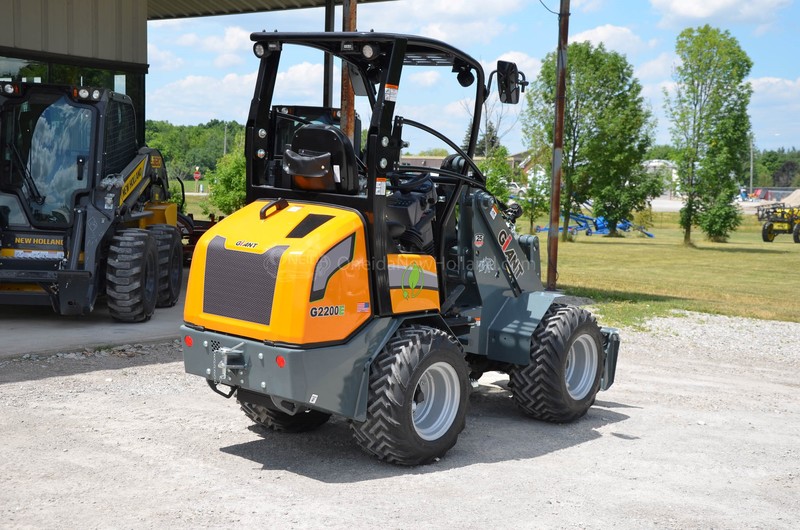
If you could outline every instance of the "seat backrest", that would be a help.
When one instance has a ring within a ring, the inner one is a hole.
[[[293,188],[314,191],[322,191],[354,194],[358,193],[358,175],[354,149],[348,137],[338,128],[330,125],[308,124],[301,127],[294,133],[291,143],[284,153],[284,171],[291,175]]]

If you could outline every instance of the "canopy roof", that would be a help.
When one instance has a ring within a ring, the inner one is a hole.
[[[147,0],[147,20],[159,20],[194,17],[276,11],[317,7],[324,7],[329,4],[342,5],[342,0]],[[385,0],[358,0],[358,4],[372,3]]]

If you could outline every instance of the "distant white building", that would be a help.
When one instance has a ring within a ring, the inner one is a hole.
[[[673,162],[669,160],[655,159],[642,162],[645,170],[649,173],[659,174],[663,176],[665,189],[670,198],[677,193],[676,191],[678,184],[678,176],[677,165]]]

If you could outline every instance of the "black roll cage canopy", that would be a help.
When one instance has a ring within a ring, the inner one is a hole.
[[[247,123],[245,152],[247,159],[247,201],[285,199],[320,202],[347,207],[362,212],[367,229],[373,296],[376,301],[376,313],[382,315],[391,313],[386,262],[389,238],[384,221],[386,198],[378,182],[385,182],[390,176],[428,173],[433,168],[401,165],[400,158],[403,147],[402,130],[404,124],[423,130],[443,141],[464,159],[464,164],[457,169],[439,168],[433,181],[447,185],[446,201],[438,206],[435,226],[435,253],[441,276],[444,272],[444,254],[443,229],[451,221],[459,199],[467,186],[485,190],[485,178],[472,160],[478,137],[483,104],[488,95],[483,66],[471,56],[443,42],[424,37],[400,34],[367,32],[256,32],[251,35],[255,55],[261,60]],[[359,196],[296,190],[273,181],[269,186],[267,175],[280,172],[279,163],[282,153],[274,153],[276,121],[284,117],[272,107],[281,54],[284,45],[298,45],[317,49],[340,59],[350,78],[355,94],[367,97],[372,110],[362,171],[367,178],[367,194]],[[466,151],[441,133],[421,123],[394,115],[398,90],[402,89],[401,74],[404,66],[448,67],[463,87],[476,86],[469,145]],[[517,103],[520,88],[527,84],[513,63],[499,61],[497,73],[501,102]],[[442,277],[439,285],[446,285]]]

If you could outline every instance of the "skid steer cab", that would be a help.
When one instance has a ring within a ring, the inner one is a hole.
[[[497,80],[497,92],[490,94],[480,62],[445,43],[417,36],[374,33],[275,33],[253,33],[254,51],[260,66],[248,121],[246,144],[248,205],[213,226],[197,243],[190,271],[182,331],[186,372],[202,376],[216,393],[236,398],[245,414],[257,424],[276,431],[299,432],[322,426],[333,414],[349,420],[355,440],[368,453],[388,462],[406,465],[428,464],[447,453],[464,427],[471,382],[488,370],[508,373],[514,402],[531,417],[557,423],[573,421],[587,413],[599,389],[608,389],[614,380],[619,341],[615,329],[601,329],[588,311],[560,303],[558,294],[544,291],[540,278],[539,242],[535,236],[516,234],[513,210],[498,202],[486,188],[486,179],[473,160],[483,103],[489,97],[516,104],[526,81],[513,63],[501,62],[488,78]],[[316,116],[284,103],[286,94],[304,95],[310,87],[278,86],[295,57],[295,48],[321,50],[339,61],[358,97],[355,107],[365,126],[363,146],[360,126],[351,139],[334,118],[339,108],[320,108]],[[463,149],[434,126],[448,123],[442,114],[426,114],[456,101],[474,101],[467,148]],[[448,154],[436,167],[401,163],[400,152],[419,141],[420,148],[444,149]],[[436,79],[429,101],[406,101],[402,87],[420,79]],[[272,103],[273,94],[280,94],[281,104]]]
[[[155,307],[170,307],[177,302],[182,285],[181,233],[177,230],[177,205],[169,201],[167,176],[163,158],[157,150],[138,145],[134,110],[129,97],[100,88],[0,82],[0,304],[49,305],[61,315],[84,315],[92,311],[98,298],[104,295],[111,316],[119,321],[136,322],[150,319]]]

